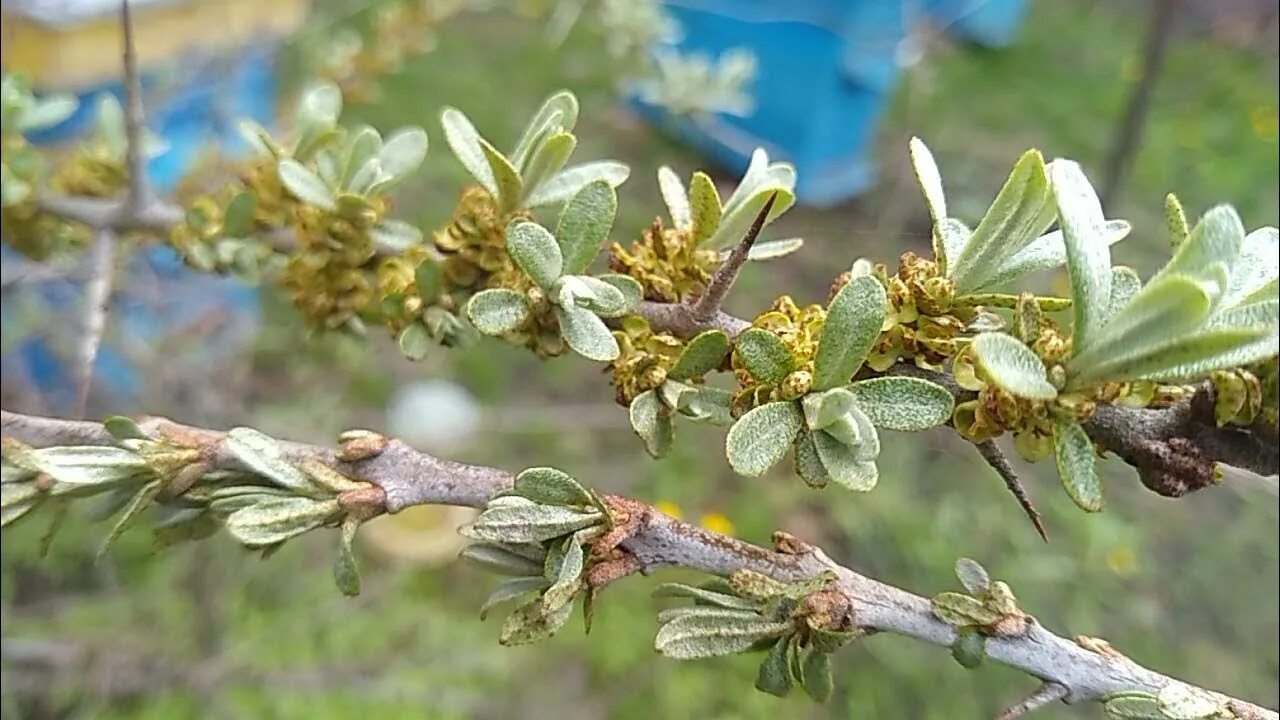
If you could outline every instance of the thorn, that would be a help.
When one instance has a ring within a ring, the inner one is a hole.
[[[144,144],[145,117],[142,102],[141,80],[138,68],[129,0],[122,0],[121,11],[125,101],[125,127],[127,143],[127,162],[129,177],[129,194],[125,204],[125,212],[135,216],[140,209],[150,205],[153,199],[146,174]]]
[[[763,228],[777,197],[777,192],[771,194],[743,238],[716,270],[705,290],[692,306],[692,312],[695,320],[706,322],[715,316],[748,258],[749,253]]]
[[[1005,709],[995,717],[995,720],[1012,720],[1054,702],[1063,700],[1069,693],[1069,688],[1062,684],[1050,681],[1045,681],[1032,693],[1022,701]]]
[[[1047,532],[1042,517],[1034,506],[1026,490],[1009,461],[994,440],[988,440],[975,445],[983,459],[999,474],[1034,526],[1043,541],[1048,542]]]
[[[115,254],[115,236],[113,231],[103,228],[97,231],[91,257],[90,275],[86,288],[83,326],[78,358],[76,417],[84,419],[92,382],[93,368],[102,340],[106,324],[113,281]]]

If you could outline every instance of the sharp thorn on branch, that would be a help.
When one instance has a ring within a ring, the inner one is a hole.
[[[993,440],[988,440],[975,445],[983,459],[999,474],[1026,514],[1043,540],[1048,543],[1047,531],[1041,515],[1036,509],[1020,479],[1008,459]]]
[[[123,44],[123,70],[124,76],[126,148],[129,183],[129,193],[126,203],[126,213],[135,214],[154,200],[146,174],[144,142],[145,117],[142,101],[141,79],[138,67],[129,0],[121,0],[121,21]]]
[[[90,275],[86,285],[84,303],[84,318],[77,360],[76,417],[85,417],[93,374],[93,369],[105,330],[113,282],[115,258],[115,232],[106,228],[101,228],[96,232],[90,262]]]
[[[736,280],[765,224],[777,198],[777,193],[773,192],[769,197],[757,215],[747,233],[715,271],[705,290],[692,306],[694,318],[700,321],[706,321],[715,316]]]
[[[1060,701],[1066,698],[1069,693],[1069,688],[1059,683],[1047,681],[1039,686],[1035,691],[1023,700],[1005,709],[996,716],[994,720],[1013,720],[1056,701]]]

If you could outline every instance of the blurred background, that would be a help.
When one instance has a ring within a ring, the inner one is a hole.
[[[426,126],[434,145],[423,168],[398,190],[397,214],[428,230],[446,223],[465,175],[447,151],[436,120],[441,105],[460,106],[498,146],[508,145],[546,93],[565,86],[579,93],[581,157],[629,161],[614,240],[640,232],[662,208],[652,173],[666,163],[683,175],[707,167],[728,187],[756,143],[799,165],[801,206],[784,216],[777,235],[806,237],[805,251],[742,277],[728,309],[750,316],[778,292],[820,301],[832,277],[860,255],[892,263],[903,250],[928,250],[928,218],[908,166],[907,138],[922,136],[937,155],[955,216],[976,221],[1025,147],[1082,161],[1114,216],[1131,220],[1136,233],[1112,252],[1147,275],[1167,256],[1161,200],[1175,190],[1191,214],[1231,201],[1250,229],[1279,221],[1277,4],[1263,0],[1151,0],[671,2],[507,2],[154,0],[134,3],[151,123],[170,145],[149,167],[160,185],[180,193],[185,172],[216,172],[218,155],[237,152],[233,118],[246,114],[279,127],[301,82],[318,75],[339,81],[349,94],[344,119],[388,130],[410,123]],[[493,340],[408,363],[387,339],[310,334],[278,291],[195,277],[162,252],[138,252],[117,290],[89,404],[91,414],[145,412],[216,427],[249,424],[275,436],[324,443],[351,426],[385,430],[455,459],[504,467],[555,465],[600,489],[660,502],[666,511],[761,544],[782,527],[871,576],[929,595],[956,585],[950,569],[959,554],[980,559],[1051,630],[1104,637],[1140,663],[1275,707],[1280,701],[1280,554],[1276,481],[1230,473],[1225,485],[1173,502],[1144,491],[1126,466],[1107,461],[1107,512],[1086,517],[1059,491],[1053,468],[1021,466],[1053,540],[1044,546],[1000,482],[965,443],[945,432],[885,437],[880,484],[870,495],[809,491],[782,469],[754,481],[733,476],[723,457],[721,431],[683,424],[671,455],[653,462],[632,434],[597,367],[571,355],[547,363]],[[475,617],[493,579],[454,560],[466,511],[421,508],[370,523],[359,536],[365,590],[356,600],[339,595],[330,577],[334,538],[305,536],[263,563],[223,537],[154,555],[147,531],[127,533],[100,562],[93,557],[107,527],[84,509],[68,518],[46,557],[38,557],[46,522],[38,516],[5,531],[0,554],[1,711],[5,718],[394,718],[983,718],[1032,688],[1030,678],[994,665],[966,673],[944,651],[886,635],[863,640],[836,656],[836,696],[825,706],[752,692],[757,657],[680,664],[655,657],[653,582],[623,581],[603,593],[589,638],[572,624],[546,645],[506,650],[496,643],[500,619]],[[72,262],[30,266],[5,253],[3,285],[3,407],[26,412],[66,412],[84,269]],[[36,88],[92,95],[118,89],[115,3],[33,1],[4,4],[4,68],[29,72]],[[88,110],[40,138],[56,150],[93,124]],[[1042,717],[1092,717],[1098,709],[1057,706]]]

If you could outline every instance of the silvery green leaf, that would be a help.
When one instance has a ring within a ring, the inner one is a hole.
[[[575,306],[569,307],[557,307],[556,312],[560,325],[561,333],[569,347],[582,356],[600,362],[607,362],[616,359],[620,351],[616,340],[601,318],[586,308]]]
[[[805,483],[811,487],[818,488],[826,487],[830,478],[817,451],[814,439],[814,433],[806,428],[802,428],[794,444],[794,463],[797,473]]]
[[[689,340],[676,362],[668,372],[666,377],[676,380],[687,380],[701,376],[720,367],[731,348],[731,343],[727,334],[719,330],[707,330]]]
[[[398,345],[403,355],[408,359],[415,362],[424,359],[429,352],[433,342],[429,330],[423,323],[415,321],[410,323],[403,328],[397,339]]]
[[[804,239],[796,237],[756,243],[748,252],[748,260],[759,261],[774,259],[786,256],[800,249],[804,243]],[[731,251],[721,252],[722,260],[727,258]]]
[[[541,141],[520,173],[523,182],[522,193],[526,196],[533,192],[543,182],[563,169],[576,147],[576,137],[568,132],[558,132],[547,137]]]
[[[668,380],[659,386],[657,390],[659,397],[666,406],[675,411],[682,412],[686,410],[693,398],[697,396],[699,388],[673,380]]]
[[[343,521],[341,526],[339,547],[333,570],[335,583],[339,590],[346,596],[356,596],[360,594],[361,579],[352,544],[360,523],[359,519],[348,515]]]
[[[561,506],[541,505],[503,505],[495,506],[491,505],[475,521],[459,530],[463,535],[479,540],[504,543],[539,542],[559,537],[603,522],[603,516],[597,511],[584,511]]]
[[[500,636],[500,643],[505,646],[528,644],[549,638],[563,626],[572,612],[572,603],[566,603],[550,615],[544,612],[540,598],[534,598],[514,611],[506,620]]]
[[[221,524],[215,516],[202,508],[184,508],[171,513],[167,517],[156,524],[152,536],[152,546],[157,550],[167,548],[182,543],[204,539],[211,536],[221,529]]]
[[[1126,693],[1106,698],[1103,705],[1105,714],[1109,720],[1168,720],[1158,706],[1156,696],[1146,693]]]
[[[377,157],[382,148],[383,142],[381,136],[377,130],[367,125],[361,125],[353,132],[347,142],[347,152],[339,182],[339,187],[349,187],[350,181],[357,171],[367,163],[369,159]]]
[[[1109,367],[1128,357],[1146,354],[1154,347],[1193,331],[1202,325],[1210,312],[1213,299],[1204,284],[1192,278],[1178,275],[1164,275],[1148,283],[1133,299],[1117,312],[1087,350],[1076,352],[1066,365],[1070,386],[1077,387],[1101,379],[1108,379]]]
[[[426,258],[415,268],[415,285],[419,295],[425,302],[429,303],[440,295],[443,288],[443,270],[440,262],[433,258]]]
[[[711,618],[725,618],[730,619],[759,617],[758,609],[737,609],[698,604],[666,608],[658,613],[657,620],[660,625],[664,625],[678,618],[700,616]]]
[[[989,278],[1003,263],[1032,242],[1049,227],[1052,221],[1050,184],[1043,158],[1037,150],[1028,150],[1018,161],[1009,177],[958,257],[948,267],[958,295],[970,293],[986,285]]]
[[[1040,237],[1004,261],[1000,267],[978,289],[983,290],[1011,282],[1035,271],[1046,270],[1061,266],[1066,260],[1066,253],[1062,231],[1056,230]],[[1130,223],[1123,220],[1107,220],[1103,228],[1107,246],[1113,245],[1129,236],[1131,229]]]
[[[402,252],[422,243],[422,232],[418,227],[403,221],[389,218],[383,220],[369,230],[370,237],[383,251]]]
[[[500,215],[516,208],[523,196],[523,182],[518,171],[505,156],[481,136],[478,142],[491,171],[497,190],[495,197]]]
[[[145,440],[149,438],[132,418],[118,415],[107,416],[103,421],[104,428],[117,440],[140,439]]]
[[[1102,332],[1110,307],[1111,264],[1105,222],[1100,203],[1092,186],[1078,165],[1069,161],[1055,161],[1051,171],[1051,181],[1062,228],[1072,289],[1073,331],[1073,352],[1077,355],[1088,349]]]
[[[629,407],[629,417],[632,428],[641,439],[647,452],[655,458],[663,456],[672,444],[672,423],[667,410],[659,399],[655,391],[649,390],[635,397]]]
[[[1054,425],[1055,456],[1061,481],[1068,494],[1079,507],[1090,512],[1101,511],[1103,504],[1101,484],[1096,468],[1096,453],[1092,441],[1079,423],[1060,421]]]
[[[380,160],[376,157],[371,157],[355,170],[352,176],[345,184],[345,192],[360,195],[373,192],[382,174]]]
[[[301,95],[298,110],[300,122],[323,124],[334,124],[341,113],[342,105],[342,95],[340,89],[331,82],[322,80],[313,82],[304,89]]]
[[[762,148],[756,148],[753,152],[746,171],[734,191],[724,203],[724,213],[728,214],[742,207],[752,200],[766,188],[775,187],[789,191],[794,188],[796,177],[795,167],[788,163],[770,163],[766,151]],[[775,202],[775,217],[786,209],[778,210]]]
[[[766,221],[766,225],[771,222],[788,209],[794,202],[794,194],[792,190],[779,184],[771,184],[759,188],[757,192],[736,205],[726,206],[716,230],[706,243],[708,247],[719,250],[725,250],[740,242],[770,198],[777,195]]]
[[[135,493],[124,508],[121,515],[102,543],[97,554],[100,559],[115,541],[125,532],[132,527],[140,516],[151,504],[159,494],[163,486],[161,480],[155,480],[146,484]]]
[[[622,293],[624,300],[624,314],[633,312],[643,299],[644,290],[638,281],[626,275],[611,273],[606,273],[595,278],[611,285]]]
[[[557,569],[553,584],[544,592],[542,598],[543,612],[548,614],[553,613],[569,602],[582,586],[582,574],[584,567],[584,555],[582,547],[572,535],[564,540],[562,557]]]
[[[451,107],[446,107],[441,113],[441,123],[444,130],[446,141],[455,155],[474,179],[494,197],[498,197],[498,186],[485,152],[481,145],[481,138],[469,119],[460,111]]]
[[[523,167],[526,159],[533,151],[539,139],[549,134],[555,130],[572,131],[575,127],[579,112],[578,102],[573,93],[567,90],[561,90],[548,97],[523,131],[511,154],[512,162],[518,167]]]
[[[547,230],[535,222],[522,220],[510,223],[506,230],[506,245],[509,253],[515,263],[535,282],[544,289],[549,290],[558,278],[563,274],[564,260],[560,247],[555,237]]]
[[[518,474],[514,482],[514,489],[516,493],[537,503],[547,505],[569,505],[588,506],[592,504],[592,497],[583,486],[566,473],[551,467],[534,467],[525,470]]]
[[[691,659],[711,657],[747,651],[759,641],[783,636],[792,628],[790,623],[772,621],[758,617],[720,617],[708,615],[688,615],[675,618],[660,628],[655,639],[655,649],[664,656],[676,659]]]
[[[948,216],[944,190],[940,173],[933,155],[924,142],[914,136],[909,143],[909,152],[916,178],[921,190],[932,221],[935,227]]]
[[[33,482],[13,482],[0,485],[0,507],[9,507],[24,503],[42,494],[42,490]]]
[[[959,629],[955,640],[951,646],[951,652],[954,659],[963,667],[970,669],[978,667],[986,655],[986,637],[972,627]]]
[[[237,133],[244,142],[258,154],[262,156],[276,156],[276,152],[270,134],[260,124],[248,119],[239,119],[236,124]]]
[[[127,139],[124,112],[119,100],[112,93],[100,96],[96,109],[95,119],[98,133],[112,156],[116,158],[125,158],[127,151]]]
[[[523,294],[504,288],[494,288],[479,292],[470,299],[466,307],[467,316],[475,327],[483,334],[494,336],[501,335],[517,328],[527,321],[531,311],[527,300]]]
[[[1182,275],[1217,286],[1209,288],[1212,302],[1215,306],[1228,289],[1230,279],[1236,272],[1245,236],[1244,228],[1237,213],[1229,205],[1219,205],[1209,210],[1194,227],[1186,242],[1181,244],[1170,261],[1152,280],[1152,284],[1169,276]],[[1228,269],[1225,282],[1213,268],[1221,262]],[[1241,269],[1242,274],[1249,271]]]
[[[518,577],[501,582],[484,602],[480,609],[480,619],[484,620],[493,608],[503,603],[528,596],[533,593],[537,593],[550,586],[551,583],[539,574],[538,576]]]
[[[735,340],[735,351],[739,360],[752,376],[759,381],[769,383],[779,383],[795,369],[795,358],[783,342],[775,333],[762,328],[752,327],[740,333]]]
[[[825,430],[812,433],[815,448],[829,479],[848,489],[860,492],[866,492],[874,488],[878,480],[878,470],[874,461],[864,459],[858,448],[842,443]]]
[[[16,130],[20,133],[25,133],[59,124],[72,115],[78,107],[79,102],[75,96],[63,94],[45,96],[24,108],[16,124]]]
[[[803,663],[803,686],[811,698],[818,702],[826,702],[830,697],[833,691],[833,681],[830,663],[830,655],[811,648],[806,651]]]
[[[918,431],[944,424],[951,417],[954,406],[954,398],[948,390],[940,385],[923,379],[904,377],[883,377],[859,381],[847,387],[858,408],[868,416],[874,426],[901,431]]]
[[[292,158],[286,158],[279,161],[278,172],[281,181],[289,192],[298,199],[306,203],[322,209],[331,210],[337,209],[333,193],[316,174]]]
[[[783,636],[776,641],[770,649],[760,666],[754,686],[757,690],[780,697],[785,697],[790,693],[793,683],[787,660],[788,649],[791,643],[791,636]]]
[[[393,183],[402,180],[419,167],[426,155],[428,147],[428,136],[421,127],[407,127],[396,131],[389,136],[377,154],[382,172]]]
[[[975,362],[990,378],[996,385],[1015,396],[1036,400],[1050,400],[1057,397],[1057,389],[1047,380],[1047,372],[1042,360],[1026,345],[1009,335],[1002,333],[985,333],[975,338],[972,345]]]
[[[15,522],[22,517],[39,504],[42,498],[29,498],[29,499],[11,504],[4,504],[0,509],[0,527],[7,527]]]
[[[954,567],[955,573],[966,591],[974,596],[987,591],[991,583],[990,576],[984,567],[976,561],[969,558],[962,557],[957,560]]]
[[[1107,315],[1108,321],[1112,318],[1138,294],[1142,287],[1142,282],[1135,270],[1125,266],[1114,266],[1112,270],[1110,303]]]
[[[1274,296],[1270,299],[1232,307],[1219,311],[1212,316],[1206,326],[1210,328],[1225,327],[1268,327],[1280,324],[1280,299]]]
[[[587,184],[574,194],[564,206],[554,236],[560,247],[564,260],[564,274],[578,275],[585,272],[604,244],[613,225],[617,207],[617,197],[613,187],[603,180],[597,180]]]
[[[578,304],[605,318],[613,318],[620,317],[628,313],[632,308],[628,303],[628,298],[618,286],[603,279],[585,276],[566,276],[565,280],[571,277],[582,284],[589,292]]]
[[[460,557],[470,560],[482,566],[487,570],[500,574],[518,577],[541,576],[543,569],[542,563],[513,552],[502,545],[486,543],[477,543],[468,546],[461,551]]]
[[[315,496],[320,491],[311,480],[288,460],[280,444],[272,438],[254,429],[246,427],[238,427],[228,431],[225,442],[228,450],[242,463],[255,473],[282,487],[302,495]]]
[[[588,184],[600,179],[615,188],[626,180],[630,171],[625,164],[614,161],[596,161],[569,167],[559,172],[533,190],[525,202],[528,207],[532,208],[561,203],[567,200]]]
[[[699,604],[695,607],[704,608],[708,605],[729,609],[744,610],[755,612],[762,604],[758,601],[683,583],[664,583],[657,586],[652,593],[653,598],[686,598],[694,600]]]
[[[265,498],[252,505],[233,512],[227,517],[226,528],[237,540],[249,547],[261,547],[276,544],[321,526],[341,511],[336,500],[317,501],[309,498],[293,496],[287,497]]]
[[[1172,192],[1166,196],[1164,205],[1166,225],[1170,238],[1171,247],[1176,251],[1188,238],[1190,234],[1190,228],[1182,205],[1178,198]]]
[[[692,213],[688,195],[678,175],[669,167],[664,165],[659,168],[657,175],[660,192],[675,228],[685,230],[692,228]]]
[[[887,296],[884,288],[877,279],[871,276],[862,276],[853,279],[843,286],[828,305],[827,316],[822,328],[816,353],[813,390],[825,390],[846,384],[861,366],[878,337],[884,319]]]
[[[733,422],[731,408],[732,392],[718,388],[702,386],[697,388],[695,393],[688,398],[687,406],[680,410],[682,416],[698,421],[720,426],[730,426]]]
[[[828,427],[848,414],[856,404],[855,394],[844,388],[834,388],[820,393],[810,393],[803,398],[801,403],[805,416],[807,427],[811,430],[820,430]]]
[[[1106,361],[1090,369],[1090,373],[1099,377],[1118,380],[1135,379],[1153,379],[1171,381],[1192,381],[1203,377],[1214,370],[1227,369],[1248,365],[1276,355],[1280,347],[1276,325],[1247,327],[1224,327],[1208,329],[1192,335],[1176,337],[1162,344]]]
[[[1262,289],[1275,280],[1280,273],[1280,231],[1273,227],[1264,227],[1250,233],[1244,238],[1238,257],[1233,266],[1228,290],[1222,300],[1223,305],[1229,307]]]
[[[689,195],[692,239],[695,246],[702,244],[713,236],[719,225],[722,213],[722,207],[720,197],[713,181],[706,173],[700,171],[694,173],[691,179]]]
[[[803,416],[797,402],[782,401],[770,403],[754,408],[740,417],[729,430],[726,437],[726,456],[736,473],[747,476],[759,476],[775,464],[785,455],[803,424]]]
[[[32,456],[41,469],[60,484],[68,486],[91,486],[108,485],[151,473],[145,462],[134,453],[122,448],[105,446],[45,447],[35,451]],[[60,495],[59,488],[55,487],[53,493]]]
[[[1222,701],[1206,690],[1175,682],[1162,688],[1157,695],[1157,706],[1164,716],[1170,720],[1212,720],[1221,717],[1227,709]]]
[[[973,232],[966,224],[956,218],[943,218],[933,229],[935,255],[940,263],[941,267],[946,268],[963,254],[965,248],[971,239]],[[951,272],[947,270],[949,278]]]
[[[996,612],[990,609],[976,598],[961,593],[951,592],[943,592],[931,599],[931,610],[938,619],[952,626],[961,627],[973,625],[982,626],[989,626],[999,621],[1001,616]]]
[[[251,191],[246,190],[235,195],[229,203],[224,213],[223,232],[227,237],[243,237],[249,234],[253,228],[254,215],[257,205],[257,196]]]

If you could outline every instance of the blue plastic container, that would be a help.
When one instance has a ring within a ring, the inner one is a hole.
[[[793,162],[798,170],[797,199],[808,205],[829,205],[854,197],[874,182],[874,166],[870,151],[878,124],[896,86],[900,69],[897,55],[917,10],[927,10],[932,22],[949,26],[971,37],[992,42],[1011,37],[1020,19],[1022,0],[832,0],[667,0],[666,7],[683,28],[679,49],[714,56],[732,48],[747,48],[757,57],[757,71],[750,91],[757,107],[747,118],[722,114],[701,118],[671,118],[661,109],[634,98],[631,103],[644,116],[679,135],[732,172],[744,171],[754,147],[765,147],[772,157]]]
[[[215,367],[220,357],[250,336],[258,321],[258,291],[240,282],[190,270],[170,248],[159,246],[132,256],[115,284],[106,336],[94,364],[94,391],[118,409],[136,404],[146,384],[139,358],[176,333],[192,334],[201,349],[199,361]],[[246,150],[235,128],[238,118],[249,117],[268,127],[274,123],[277,83],[270,47],[258,47],[235,58],[200,63],[177,79],[144,76],[149,128],[164,140],[169,150],[149,161],[148,173],[158,190],[171,190],[202,152],[211,146],[224,156]],[[84,303],[82,283],[64,278],[24,286],[18,291],[23,297],[6,298],[3,314],[7,325],[21,306],[38,307],[39,328],[14,342],[0,360],[6,372],[21,371],[52,410],[67,410],[73,401],[76,367],[73,350]],[[32,141],[63,144],[92,129],[97,97],[106,91],[122,97],[122,86],[117,83],[81,91],[79,111],[63,123],[32,136]],[[26,260],[5,248],[2,258],[7,270],[19,268]]]

